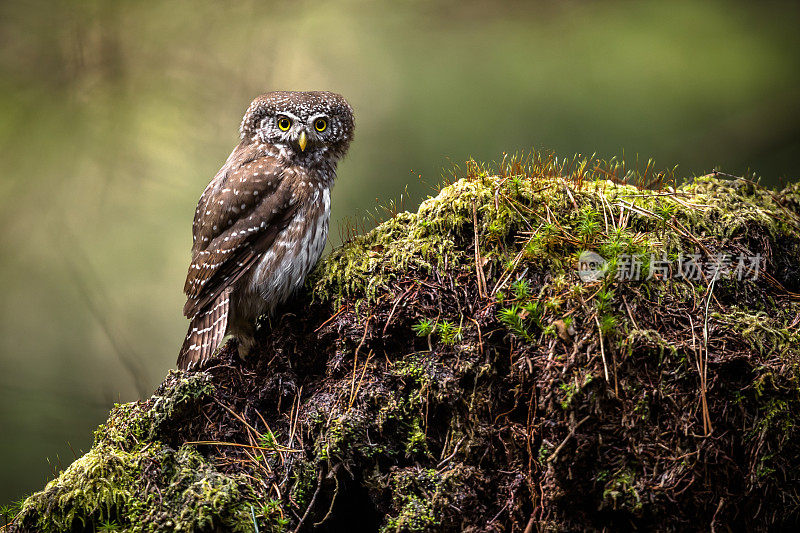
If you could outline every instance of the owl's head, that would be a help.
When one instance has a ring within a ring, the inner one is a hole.
[[[354,121],[352,108],[341,95],[322,91],[309,92],[277,91],[264,94],[253,100],[244,116],[240,129],[241,139],[246,142],[254,141],[272,145],[298,162],[314,164],[324,161],[331,161],[335,162],[345,154],[353,137]]]

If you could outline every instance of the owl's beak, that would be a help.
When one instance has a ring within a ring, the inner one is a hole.
[[[307,144],[308,138],[307,140],[307,135],[305,131],[301,131],[301,132],[298,139],[298,144],[301,150],[301,151],[305,151]]]

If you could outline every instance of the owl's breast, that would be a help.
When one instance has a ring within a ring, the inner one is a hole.
[[[248,286],[244,290],[258,300],[252,304],[259,309],[253,309],[255,316],[272,311],[279,304],[287,300],[303,283],[320,258],[326,243],[330,216],[330,188],[319,185],[310,193],[309,199],[288,224],[277,236],[271,248],[264,253],[248,279],[242,281]]]

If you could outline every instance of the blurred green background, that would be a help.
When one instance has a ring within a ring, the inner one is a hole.
[[[660,168],[679,164],[680,176],[705,173],[718,165],[732,174],[752,169],[771,184],[800,175],[800,9],[796,3],[666,2],[602,2],[572,1],[521,3],[393,1],[100,2],[75,0],[0,4],[0,307],[0,504],[38,488],[91,442],[92,431],[113,404],[148,396],[174,362],[188,322],[181,316],[183,282],[189,258],[191,221],[198,196],[234,146],[242,113],[255,95],[273,89],[325,89],[344,93],[357,112],[356,139],[335,188],[331,245],[340,243],[339,224],[347,215],[360,219],[380,200],[398,199],[407,186],[405,206],[413,209],[452,164],[469,158],[496,160],[504,153],[535,147],[573,153],[654,157]]]

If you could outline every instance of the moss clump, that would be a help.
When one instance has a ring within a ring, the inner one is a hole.
[[[132,506],[135,480],[139,472],[138,456],[134,453],[126,452],[107,446],[99,445],[73,463],[58,478],[47,485],[42,493],[27,500],[22,510],[23,524],[27,516],[36,513],[40,518],[33,525],[43,530],[58,531],[68,531],[86,527],[93,522],[114,521],[128,513]]]
[[[622,510],[635,515],[640,515],[643,508],[643,503],[636,487],[636,476],[632,470],[626,468],[609,475],[604,472],[598,473],[597,477],[598,481],[602,481],[608,478],[603,491],[603,501],[600,506],[601,509],[610,509],[615,511]]]
[[[465,175],[423,203],[417,213],[401,213],[330,254],[308,282],[308,290],[261,328],[258,357],[242,363],[230,344],[202,372],[171,372],[150,400],[115,407],[97,432],[93,449],[24,504],[12,530],[228,531],[465,531],[586,530],[791,529],[800,524],[795,482],[800,476],[800,403],[798,327],[800,312],[800,187],[772,192],[748,180],[705,176],[676,187],[671,170],[653,176],[650,163],[641,173],[616,160],[562,159],[539,153],[489,168],[470,162]],[[587,250],[602,255],[601,275],[587,281],[577,267]],[[737,259],[760,254],[757,272]]]
[[[439,516],[442,508],[451,503],[458,494],[451,490],[458,485],[458,479],[463,473],[451,470],[442,472],[432,469],[422,469],[415,467],[411,467],[392,473],[388,481],[393,493],[393,512],[390,512],[381,531],[387,533],[397,531],[422,532],[438,530],[441,525]]]
[[[155,442],[130,453],[104,443],[96,444],[89,453],[78,459],[44,489],[27,500],[18,519],[19,528],[40,531],[92,531],[100,527],[112,527],[116,531],[144,532],[149,531],[208,531],[216,528],[228,531],[252,531],[250,504],[255,501],[245,478],[220,475],[193,447],[185,446],[176,451]]]
[[[173,428],[169,427],[171,421],[178,420],[187,412],[197,407],[199,402],[212,396],[215,390],[209,376],[203,373],[187,374],[172,371],[152,397],[146,401],[115,405],[111,412],[108,420],[95,431],[95,445],[112,445],[124,450],[135,449],[147,440],[159,437],[159,432],[164,431],[169,434]]]
[[[789,359],[797,354],[797,348],[800,344],[800,332],[787,326],[794,317],[785,316],[785,311],[780,313],[777,317],[768,315],[765,311],[758,311],[754,313],[749,313],[732,305],[730,312],[723,314],[718,313],[713,315],[715,319],[735,329],[740,335],[749,340],[762,356],[776,355],[782,359]],[[799,365],[800,361],[794,360],[793,365]]]
[[[474,263],[471,257],[464,255],[464,242],[471,237],[473,213],[480,213],[481,231],[495,239],[505,238],[523,219],[509,203],[493,203],[497,179],[486,177],[478,180],[460,180],[443,189],[436,198],[430,198],[422,203],[417,213],[400,213],[367,234],[355,237],[348,245],[336,250],[323,262],[314,279],[313,294],[322,301],[360,295],[372,299],[393,280],[410,268],[427,274],[438,268],[467,268]],[[533,186],[529,181],[521,182],[516,192],[520,195],[533,195]],[[490,247],[486,252],[491,256],[497,256],[498,252]]]
[[[159,439],[173,440],[174,423],[215,392],[209,375],[204,373],[187,374],[172,372],[150,400],[114,406],[106,423],[96,430],[94,446],[45,487],[26,501],[16,521],[18,529],[41,531],[93,531],[100,528],[134,532],[159,531],[207,531],[217,529],[229,531],[252,531],[254,513],[250,506],[257,505],[266,525],[280,526],[279,513],[265,514],[244,476],[222,474],[192,446],[184,445],[175,450]]]

